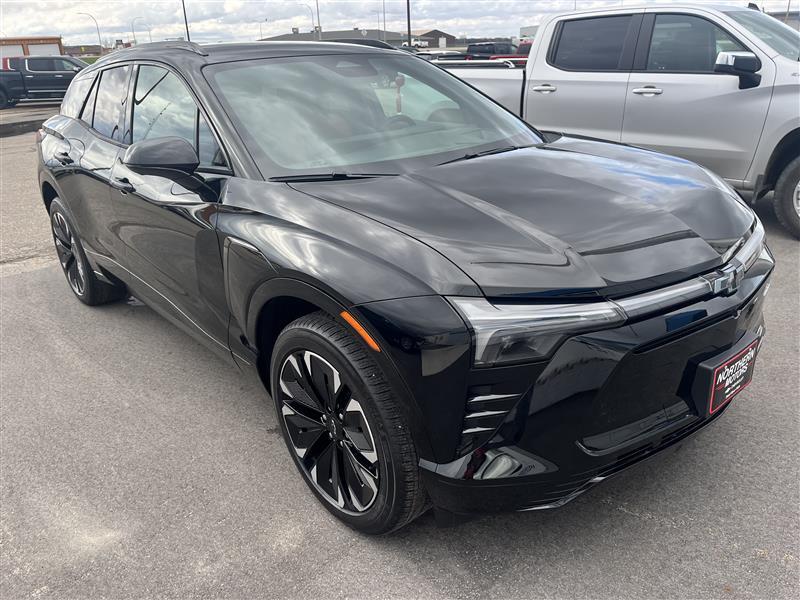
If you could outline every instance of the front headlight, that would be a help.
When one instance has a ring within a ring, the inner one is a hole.
[[[450,301],[462,315],[473,330],[475,353],[475,365],[486,367],[502,363],[528,362],[547,358],[565,338],[580,332],[598,330],[617,326],[625,321],[625,315],[619,307],[610,302],[595,302],[584,304],[551,304],[545,305],[493,304],[484,298],[464,297],[450,297]]]

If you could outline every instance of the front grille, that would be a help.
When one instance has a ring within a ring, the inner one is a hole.
[[[487,441],[504,420],[506,416],[520,398],[520,394],[506,394],[492,393],[490,386],[476,386],[469,389],[458,454],[463,455],[468,453]]]

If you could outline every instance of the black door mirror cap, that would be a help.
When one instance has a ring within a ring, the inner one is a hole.
[[[170,169],[189,174],[193,173],[199,166],[199,158],[193,146],[185,138],[175,137],[159,137],[161,138],[146,139],[131,144],[127,149],[122,160],[123,164],[132,170],[143,169]]]
[[[729,73],[738,75],[746,73],[751,74],[757,72],[761,67],[761,63],[758,57],[754,53],[750,52],[736,51],[738,52],[720,52],[717,57],[714,68],[715,72]]]

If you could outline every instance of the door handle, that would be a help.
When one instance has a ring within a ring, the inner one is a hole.
[[[662,94],[663,90],[654,86],[647,86],[639,88],[633,88],[632,93],[649,97]]]
[[[558,88],[550,84],[544,84],[542,85],[536,86],[532,88],[533,91],[545,94],[554,93]]]
[[[27,75],[24,77],[28,78],[32,78],[35,76],[31,75]]]
[[[57,74],[53,76],[56,78],[61,78],[64,76],[60,74]]]
[[[123,194],[126,194],[135,191],[135,186],[131,183],[127,177],[113,177],[111,181],[111,187],[119,191]]]
[[[68,165],[73,163],[74,161],[66,151],[59,151],[54,154],[57,161],[62,165]]]

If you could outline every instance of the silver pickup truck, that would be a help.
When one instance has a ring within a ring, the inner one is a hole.
[[[644,147],[691,160],[718,174],[752,203],[774,190],[774,208],[781,223],[797,237],[800,233],[800,33],[771,17],[755,10],[733,7],[714,8],[670,5],[559,14],[540,26],[525,68],[515,68],[511,62],[469,64],[469,61],[438,64],[479,89],[542,130],[567,132]]]

